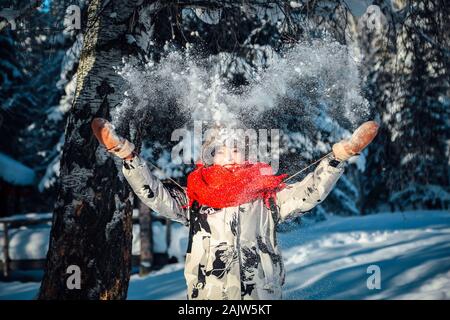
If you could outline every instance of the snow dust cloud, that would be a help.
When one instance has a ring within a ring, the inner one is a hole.
[[[181,126],[152,120],[144,115],[175,112],[167,106],[175,106],[176,112],[182,114],[186,121],[182,126],[193,133],[194,122],[201,122],[204,128],[210,128],[218,124],[227,128],[242,129],[280,129],[282,137],[287,137],[287,148],[299,148],[304,150],[303,158],[312,158],[314,152],[328,152],[329,148],[323,141],[322,131],[334,141],[350,135],[351,131],[368,118],[370,114],[370,106],[362,93],[361,82],[357,57],[353,56],[350,48],[331,40],[313,40],[292,46],[281,53],[277,53],[268,48],[262,48],[270,56],[266,61],[253,64],[257,67],[250,67],[242,58],[235,58],[225,53],[205,58],[201,58],[188,50],[183,52],[177,51],[169,53],[157,63],[152,62],[145,64],[126,61],[119,72],[128,85],[123,103],[111,111],[113,123],[118,127],[125,126],[130,122],[140,122],[139,126],[173,126],[172,131]],[[243,74],[249,82],[237,88],[231,84],[229,74]],[[198,147],[194,141],[194,150]]]

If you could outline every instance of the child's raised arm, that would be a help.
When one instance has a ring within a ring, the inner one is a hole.
[[[165,186],[163,184],[160,180],[151,173],[146,164],[140,157],[136,155],[130,160],[124,160],[122,171],[125,177],[135,193],[143,203],[157,213],[167,218],[186,224],[188,219],[187,214],[188,211],[185,207],[187,200],[185,193],[181,190],[176,189],[172,190]]]
[[[92,122],[91,126],[94,134],[98,141],[105,147],[107,151],[124,160],[123,165],[122,172],[135,193],[143,203],[156,212],[170,219],[187,224],[188,220],[188,210],[184,207],[187,203],[187,199],[183,190],[178,190],[169,188],[163,185],[161,181],[152,175],[146,164],[134,151],[134,145],[130,142],[116,133],[113,125],[106,120],[101,118],[95,118]]]
[[[289,185],[285,188],[277,193],[277,205],[281,208],[279,209],[281,222],[287,218],[292,218],[299,214],[310,210],[325,199],[332,189],[337,181],[343,173],[345,163],[337,161],[334,167],[333,162],[334,158],[331,156],[322,160],[313,172],[307,175],[302,181]]]

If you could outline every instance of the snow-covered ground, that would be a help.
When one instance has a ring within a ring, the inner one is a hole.
[[[450,299],[450,212],[423,211],[402,213],[385,213],[363,217],[329,217],[326,221],[314,224],[292,232],[280,234],[279,239],[283,252],[287,273],[285,289],[285,299]],[[168,265],[167,267],[146,277],[132,276],[128,295],[129,299],[185,299],[185,284],[183,276],[183,264]],[[40,283],[0,282],[0,299],[31,299],[37,292]],[[367,285],[367,267],[375,264],[381,269],[381,289],[368,290]]]
[[[280,240],[284,255],[287,272],[285,291],[286,297],[290,299],[450,299],[450,212],[427,212],[391,213],[381,214],[364,217],[348,218],[331,217],[324,223],[314,225],[304,230],[299,234],[291,233],[283,235]],[[367,285],[367,268],[371,265],[377,265],[381,271],[381,290],[368,290]]]

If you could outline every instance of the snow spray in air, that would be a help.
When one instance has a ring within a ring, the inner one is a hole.
[[[140,118],[140,114],[148,113],[154,114],[167,112],[167,105],[176,105],[177,112],[183,114],[188,121],[186,128],[192,128],[195,121],[217,124],[231,128],[278,129],[282,131],[285,151],[294,148],[306,150],[302,156],[309,159],[316,153],[329,151],[331,147],[322,141],[325,135],[329,141],[336,141],[346,136],[369,116],[370,106],[361,93],[361,83],[357,61],[349,48],[330,40],[316,40],[308,42],[299,43],[279,53],[270,52],[268,61],[253,61],[254,68],[249,68],[249,64],[241,58],[236,58],[224,53],[200,59],[188,52],[170,52],[157,63],[152,62],[145,65],[138,65],[128,61],[119,72],[129,85],[123,103],[112,111],[112,121],[117,126]],[[249,83],[237,89],[230,86],[229,75],[239,73],[244,74]]]

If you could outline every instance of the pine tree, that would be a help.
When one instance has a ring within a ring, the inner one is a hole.
[[[449,74],[449,59],[448,42],[445,37],[450,20],[448,6],[442,1],[433,2],[425,1],[415,1],[408,6],[408,17],[403,24],[399,39],[400,61],[402,68],[399,73],[401,87],[397,87],[399,108],[391,110],[393,114],[389,123],[392,134],[391,138],[396,158],[396,168],[393,172],[391,202],[397,203],[399,209],[410,208],[446,208],[450,205],[449,182],[449,167],[446,141],[450,140],[449,121],[449,95],[450,91]]]
[[[71,104],[70,88],[74,81],[69,81],[73,76],[77,63],[77,57],[70,59],[71,48],[79,42],[76,32],[65,32],[63,24],[66,9],[69,4],[82,4],[83,1],[56,0],[51,2],[50,7],[42,6],[20,17],[16,23],[16,29],[5,28],[1,36],[5,42],[3,54],[5,54],[4,61],[9,81],[2,86],[2,112],[4,116],[6,125],[2,128],[11,139],[3,140],[2,150],[22,162],[33,168],[40,181],[37,192],[31,193],[23,204],[23,211],[47,211],[51,209],[55,200],[53,187],[57,175],[59,159],[63,138],[65,111],[69,109]],[[20,13],[28,5],[14,0],[10,5]],[[18,63],[19,67],[12,74],[10,68]],[[38,191],[48,191],[40,195]]]
[[[444,2],[409,1],[402,3],[395,2],[396,6],[384,5],[384,11],[391,22],[388,34],[378,36],[378,40],[385,43],[370,59],[372,68],[369,72],[369,90],[379,112],[382,125],[380,135],[369,149],[370,154],[365,189],[364,208],[369,211],[378,211],[382,209],[400,210],[424,208],[446,208],[449,204],[448,184],[449,180],[448,159],[448,106],[449,88],[448,75],[449,71],[448,58],[448,37],[446,30],[448,26],[448,9]]]

